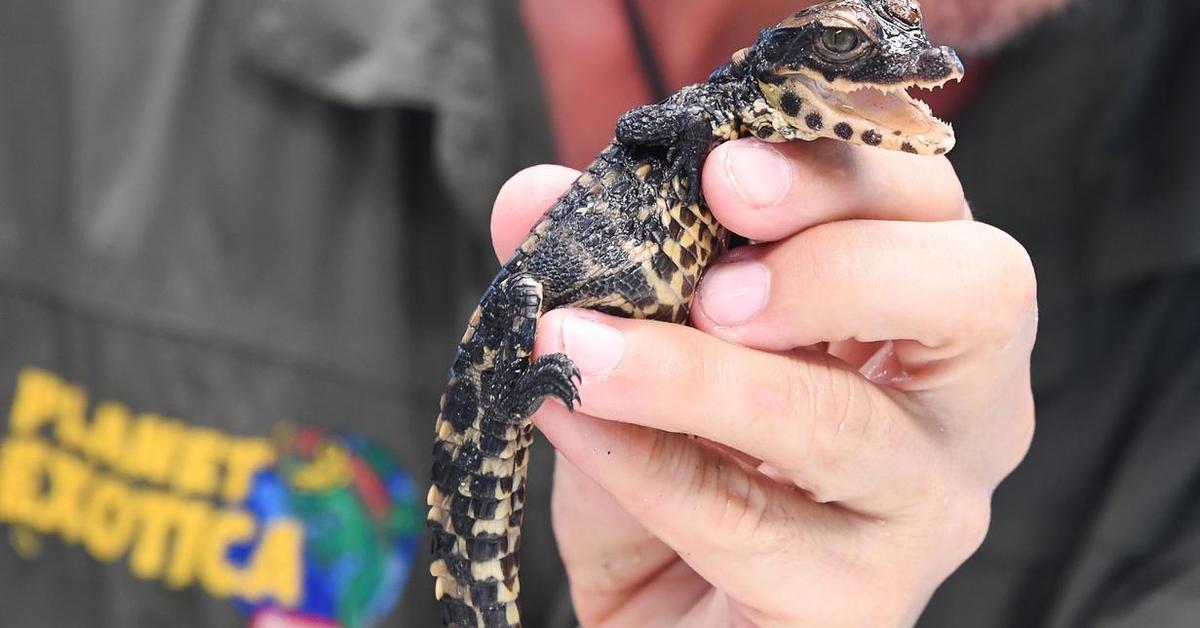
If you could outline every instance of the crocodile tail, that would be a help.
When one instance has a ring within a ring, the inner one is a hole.
[[[479,443],[452,430],[445,418],[439,418],[434,457],[433,483],[428,496],[428,521],[432,531],[431,550],[434,558],[430,571],[436,579],[435,593],[441,605],[443,625],[466,628],[504,628],[521,626],[517,599],[519,592],[519,554],[529,446],[532,440],[532,425],[517,429],[510,439],[502,438],[501,455],[481,455]]]
[[[443,625],[467,628],[509,628],[521,626],[518,608],[520,527],[523,515],[527,466],[534,429],[529,418],[536,406],[522,395],[530,369],[534,329],[540,308],[540,286],[520,278],[500,276],[476,310],[460,344],[438,415],[431,488],[428,495],[428,523],[432,531],[432,575],[436,578],[435,591],[440,602]]]

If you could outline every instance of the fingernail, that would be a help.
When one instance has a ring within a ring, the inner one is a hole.
[[[782,201],[792,185],[792,170],[786,158],[777,150],[769,144],[758,141],[734,142],[725,153],[725,163],[726,173],[733,190],[749,205],[756,208],[766,208],[776,206]]]
[[[700,305],[705,315],[716,324],[722,326],[731,326],[748,322],[762,312],[767,303],[770,289],[770,272],[764,265],[754,260],[747,260],[716,265],[708,271],[701,283],[699,291]]]
[[[911,375],[905,371],[896,355],[894,342],[889,340],[882,344],[878,350],[860,367],[860,373],[872,382],[882,385],[898,385],[911,380]]]
[[[584,375],[595,375],[611,371],[621,362],[625,348],[625,340],[621,332],[605,324],[576,316],[571,316],[563,320],[561,330],[563,349]]]

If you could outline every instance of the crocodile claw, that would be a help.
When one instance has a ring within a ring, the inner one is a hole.
[[[543,356],[534,361],[527,370],[516,382],[510,394],[501,402],[509,415],[523,420],[537,410],[546,398],[551,397],[558,399],[573,412],[576,404],[581,401],[577,383],[582,381],[581,372],[565,354],[557,353]]]
[[[677,181],[683,202],[689,205],[699,202],[701,193],[701,173],[708,150],[708,141],[682,138],[678,142],[672,145],[667,152],[667,160],[669,164],[667,171],[668,180]]]

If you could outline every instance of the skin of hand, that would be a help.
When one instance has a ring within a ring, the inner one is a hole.
[[[693,309],[693,327],[613,318],[589,311],[555,310],[540,319],[536,353],[566,352],[582,370],[581,404],[573,414],[557,402],[546,402],[534,420],[558,451],[552,506],[554,526],[578,618],[583,626],[912,626],[936,587],[976,550],[987,531],[993,489],[1025,456],[1034,428],[1028,364],[1037,320],[1035,277],[1024,248],[1004,233],[973,220],[950,162],[823,141],[775,146],[741,139],[721,146],[710,155],[702,178],[706,197],[721,223],[757,242],[726,254],[703,278]],[[515,175],[498,195],[491,228],[498,257],[505,258],[578,173],[563,167],[539,166]]]

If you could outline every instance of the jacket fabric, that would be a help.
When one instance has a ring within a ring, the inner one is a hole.
[[[0,627],[436,626],[431,579],[425,574],[424,497],[438,397],[462,326],[495,267],[486,231],[491,200],[503,179],[524,165],[553,159],[536,74],[512,0],[474,4],[436,0],[76,1],[45,3],[0,2],[0,406],[0,554]],[[1200,305],[1199,57],[1190,42],[1200,11],[1186,0],[1093,0],[1049,20],[1006,48],[977,101],[955,121],[961,143],[951,156],[978,217],[1006,229],[1028,247],[1040,275],[1041,330],[1033,366],[1040,425],[1029,458],[996,493],[992,530],[980,551],[938,591],[921,621],[922,626],[1191,626],[1200,612]],[[548,520],[551,451],[541,443],[533,455],[523,551],[523,606],[528,626],[573,625]]]

